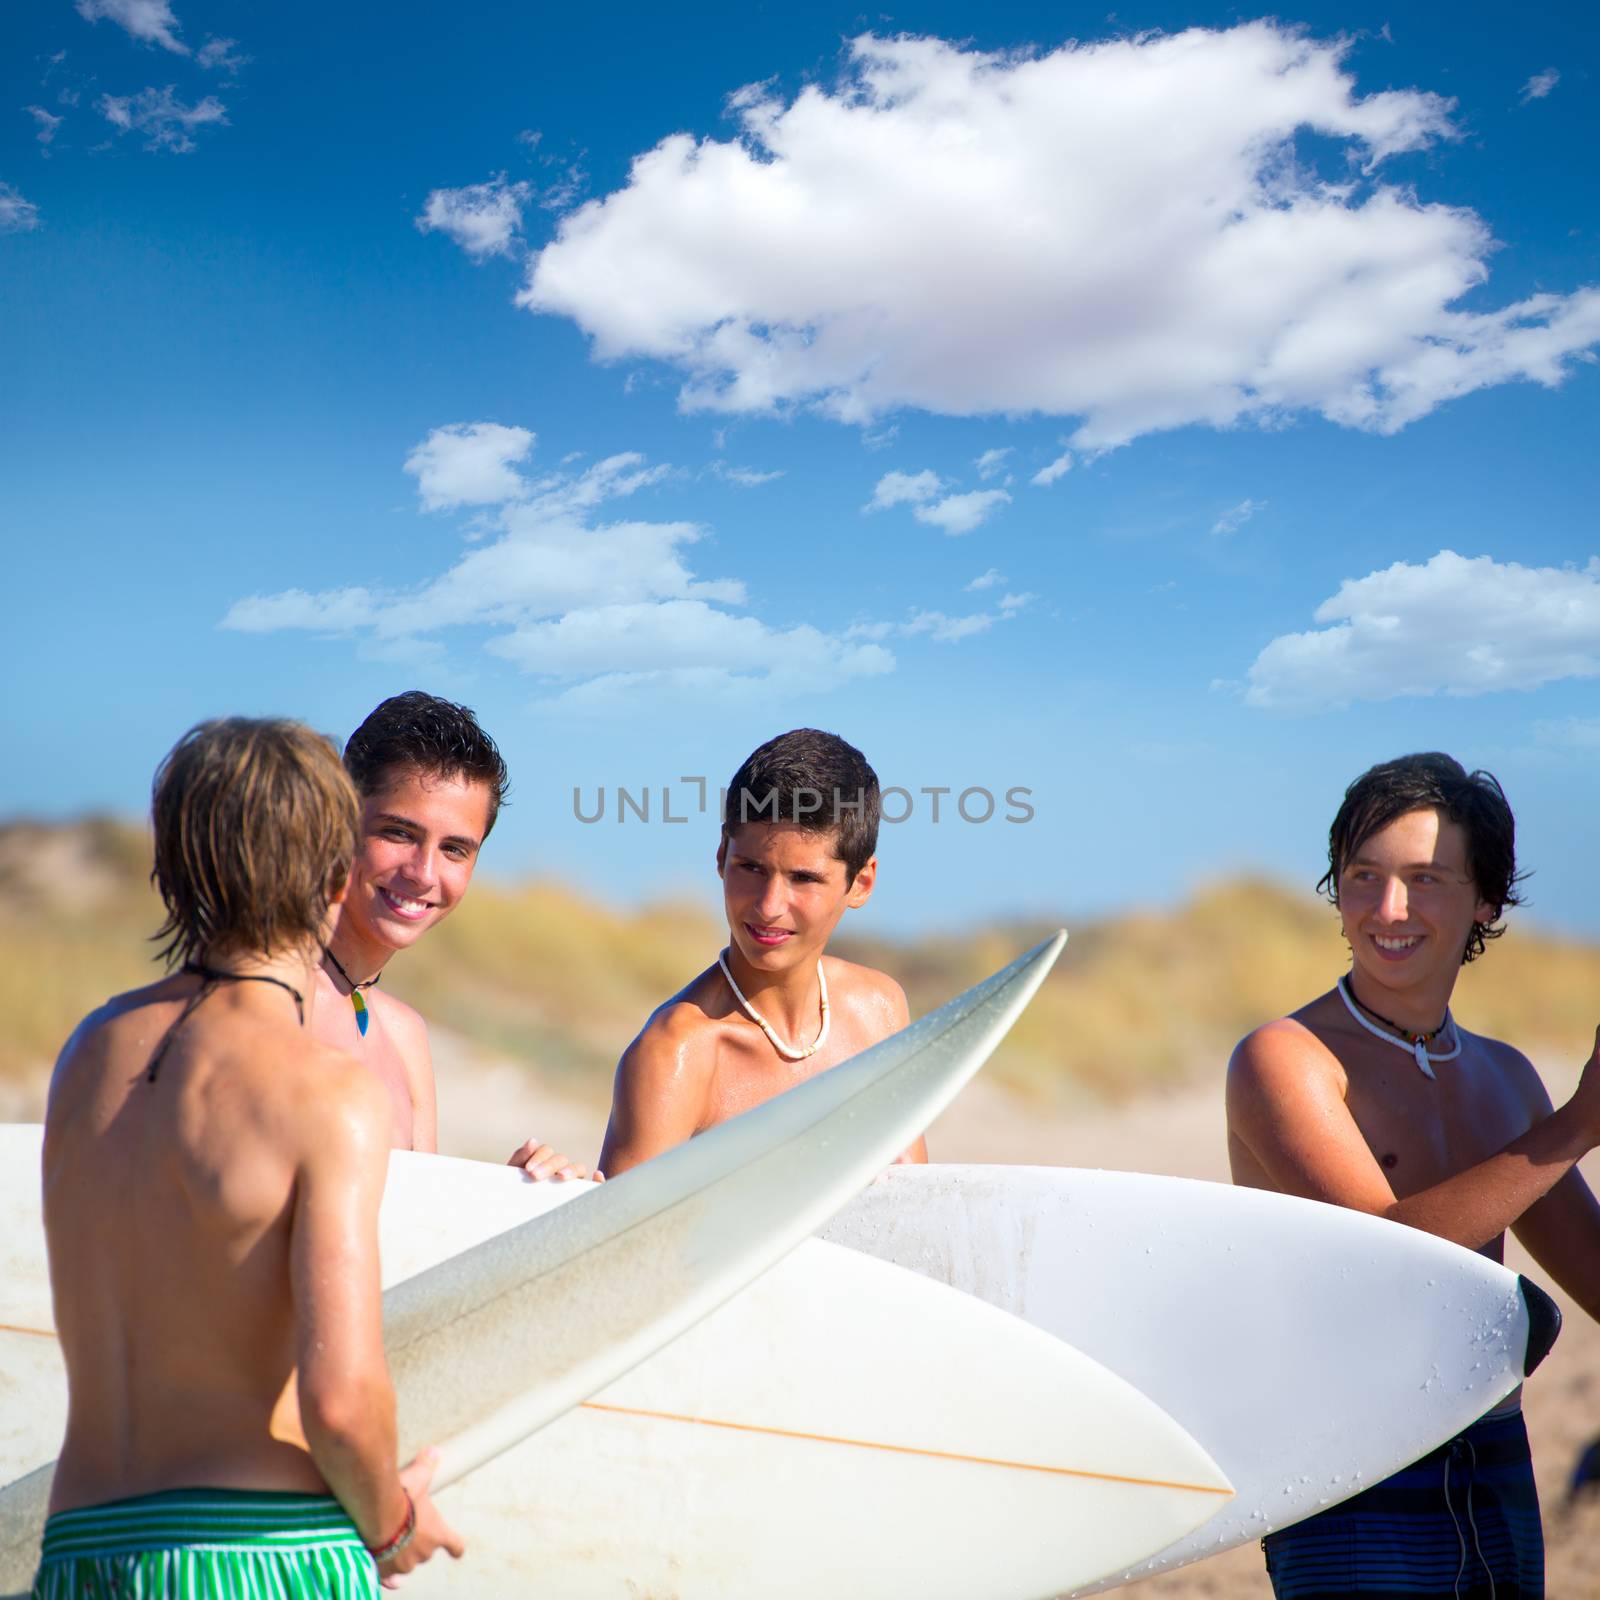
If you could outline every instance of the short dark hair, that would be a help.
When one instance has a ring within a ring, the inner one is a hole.
[[[1405,814],[1431,808],[1465,830],[1468,867],[1481,899],[1495,909],[1489,922],[1475,922],[1462,956],[1463,965],[1483,953],[1488,940],[1499,937],[1505,929],[1498,925],[1505,910],[1522,902],[1516,888],[1522,877],[1515,867],[1515,819],[1498,779],[1484,769],[1468,772],[1457,760],[1442,752],[1421,752],[1374,765],[1349,786],[1329,832],[1329,867],[1317,888],[1337,905],[1339,880],[1348,861],[1376,833]]]
[[[154,938],[167,941],[160,954],[170,964],[225,952],[268,954],[322,939],[333,895],[347,878],[357,845],[360,804],[331,741],[294,721],[229,718],[199,723],[180,739],[158,767],[152,790],[154,864],[151,876],[166,907],[166,920]]]
[[[861,752],[836,734],[801,727],[767,741],[748,756],[730,780],[724,804],[722,834],[726,840],[735,828],[747,822],[788,823],[809,831],[833,835],[836,855],[845,863],[850,884],[875,852],[881,807],[878,777]]]
[[[411,769],[432,777],[483,782],[490,792],[485,838],[492,829],[510,786],[506,765],[493,739],[481,727],[468,707],[413,689],[382,701],[352,734],[344,747],[344,764],[363,799],[381,790],[398,769]]]

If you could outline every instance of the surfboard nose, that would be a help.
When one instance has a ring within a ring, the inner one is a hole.
[[[1530,1376],[1546,1357],[1561,1331],[1562,1315],[1560,1308],[1549,1294],[1525,1276],[1519,1275],[1518,1282],[1528,1314],[1529,1326],[1523,1375]]]

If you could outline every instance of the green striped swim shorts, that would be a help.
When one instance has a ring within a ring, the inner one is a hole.
[[[183,1489],[54,1513],[46,1525],[32,1600],[262,1600],[369,1600],[379,1594],[376,1568],[348,1514],[333,1497],[258,1491]]]

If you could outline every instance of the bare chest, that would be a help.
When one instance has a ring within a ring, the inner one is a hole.
[[[1475,1041],[1466,1040],[1459,1058],[1433,1063],[1434,1080],[1424,1076],[1408,1053],[1382,1045],[1347,1063],[1347,1105],[1363,1137],[1399,1199],[1440,1183],[1488,1158],[1528,1129],[1528,1113],[1488,1052]]]
[[[782,1057],[755,1025],[731,1019],[720,1041],[699,1131],[741,1114],[845,1061],[877,1041],[858,1019],[836,1017],[823,1050],[796,1062]]]
[[[379,1079],[389,1097],[392,1122],[391,1147],[410,1151],[414,1144],[414,1119],[409,1077],[404,1060],[391,1033],[383,1026],[381,1004],[370,1006],[366,1034],[360,1032],[357,1015],[348,997],[335,993],[319,998],[314,1020],[315,1033],[322,1041],[345,1051]]]

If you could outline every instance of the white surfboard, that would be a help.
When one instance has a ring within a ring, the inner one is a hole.
[[[956,1291],[849,1250],[812,1240],[629,1375],[444,1492],[441,1504],[472,1546],[468,1562],[435,1561],[406,1581],[408,1593],[444,1597],[541,1591],[571,1600],[609,1600],[666,1592],[717,1600],[811,1600],[821,1589],[865,1600],[1043,1597],[1121,1566],[1203,1521],[1228,1494],[1227,1484],[1198,1445],[1130,1385],[1038,1329]],[[406,1279],[485,1237],[577,1200],[591,1185],[535,1185],[510,1168],[425,1156],[393,1156],[380,1233],[386,1284]],[[6,1315],[49,1313],[40,1267],[28,1264],[31,1296],[4,1295]],[[58,1354],[50,1374],[36,1362],[30,1376],[64,1392]],[[56,1346],[35,1336],[27,1355]]]
[[[687,1329],[800,1242],[930,1123],[988,1056],[1052,966],[1066,938],[1061,932],[967,993],[866,1052],[596,1189],[583,1199],[436,1265],[385,1297],[385,1344],[398,1395],[402,1456],[431,1441],[441,1448],[435,1481],[441,1488],[552,1420]],[[46,1466],[0,1491],[0,1591],[25,1585],[38,1547],[51,1470]]]
[[[1127,1173],[1050,1168],[944,1165],[894,1168],[824,1227],[823,1237],[909,1268],[1017,1314],[1097,1359],[1156,1401],[1205,1446],[1235,1486],[1236,1495],[1195,1531],[1097,1587],[1181,1565],[1287,1525],[1366,1488],[1446,1440],[1509,1394],[1550,1346],[1560,1317],[1542,1291],[1486,1258],[1416,1230],[1328,1205],[1219,1184]]]

